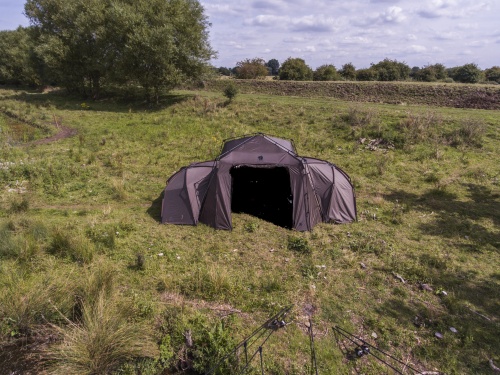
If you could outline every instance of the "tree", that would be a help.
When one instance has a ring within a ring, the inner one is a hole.
[[[225,76],[231,76],[232,74],[232,73],[231,69],[230,69],[226,67],[220,67],[217,69],[218,73],[219,73]]]
[[[351,62],[344,64],[339,72],[342,77],[346,80],[355,80],[356,78],[356,69],[355,67]]]
[[[371,68],[377,71],[379,81],[390,81],[403,80],[408,79],[411,71],[411,69],[406,63],[395,60],[391,60],[387,58],[375,64],[371,64]]]
[[[446,68],[441,64],[435,64],[433,65],[428,65],[421,69],[420,68],[416,71],[412,70],[412,78],[418,81],[429,82],[433,82],[447,78]]]
[[[371,68],[366,68],[368,69],[360,69],[356,71],[356,79],[360,81],[376,81],[378,78],[378,72],[375,70]]]
[[[237,63],[236,70],[236,77],[240,79],[256,79],[260,77],[264,77],[268,75],[268,70],[263,59],[259,58],[254,58],[252,59],[246,59]]]
[[[42,79],[40,73],[37,69],[39,61],[34,53],[34,46],[30,37],[28,29],[19,26],[16,30],[8,31],[0,31],[0,51],[3,51],[0,55],[0,83],[5,84],[17,84],[33,86],[39,85]]]
[[[305,81],[313,79],[313,72],[311,68],[307,65],[303,59],[299,58],[292,58],[290,57],[283,63],[279,71],[279,76],[281,80],[290,80]]]
[[[44,59],[48,67],[58,74],[62,84],[69,89],[85,94],[90,92],[94,97],[99,95],[102,82],[122,83],[127,82],[137,82],[145,88],[148,98],[152,92],[157,101],[160,92],[171,89],[180,82],[186,79],[199,77],[204,71],[210,58],[214,56],[214,52],[209,46],[207,28],[209,24],[202,8],[197,0],[77,0],[69,2],[65,0],[26,0],[25,11],[37,34],[37,50]]]
[[[494,66],[490,68],[485,70],[484,72],[486,80],[495,82],[500,83],[500,67],[498,66]]]
[[[334,65],[328,64],[330,65],[323,65],[319,67],[314,71],[313,76],[314,81],[335,81],[340,79],[340,76],[336,69]]]
[[[465,83],[476,83],[480,81],[482,77],[482,72],[475,63],[470,63],[462,66],[456,67],[451,69],[451,76],[449,70],[449,74],[454,81]]]
[[[271,69],[271,75],[277,75],[279,71],[280,65],[279,61],[276,59],[270,59],[266,64],[267,67]]]

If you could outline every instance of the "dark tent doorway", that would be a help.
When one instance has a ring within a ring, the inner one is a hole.
[[[284,167],[280,167],[264,166],[235,166],[231,168],[230,173],[232,180],[232,190],[231,211],[237,213],[245,213],[255,216],[279,226],[286,228],[293,228],[293,198],[290,183],[290,177],[288,169]]]

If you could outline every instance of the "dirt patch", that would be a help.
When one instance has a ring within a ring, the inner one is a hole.
[[[28,143],[28,145],[35,145],[48,144],[56,141],[74,136],[77,134],[77,130],[64,126],[61,125],[57,127],[59,131],[56,134],[46,138],[41,139],[31,142]]]

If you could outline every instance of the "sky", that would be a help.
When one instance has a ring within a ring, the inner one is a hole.
[[[339,68],[350,61],[357,68],[365,68],[386,58],[403,62],[409,65],[422,67],[430,64],[441,63],[448,67],[458,66],[473,62],[483,69],[500,65],[500,0],[285,0],[200,0],[211,25],[209,30],[211,46],[218,52],[218,56],[210,62],[216,66],[234,67],[238,62],[248,58],[276,59],[281,63],[289,57],[301,57],[313,69],[325,64],[332,64]],[[24,0],[0,0],[0,30],[15,29],[18,25],[29,26],[28,20],[23,15]]]

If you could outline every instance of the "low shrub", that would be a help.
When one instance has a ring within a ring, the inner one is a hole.
[[[238,93],[238,89],[234,83],[231,82],[224,88],[223,93],[223,94],[228,100],[230,102],[235,98]]]
[[[287,247],[288,249],[289,250],[304,254],[310,254],[312,251],[307,239],[299,237],[292,236],[288,236],[288,243]]]

